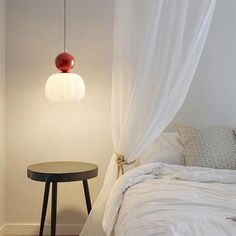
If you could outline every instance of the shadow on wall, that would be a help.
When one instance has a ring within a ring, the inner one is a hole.
[[[59,210],[57,214],[57,232],[60,233],[65,234],[63,233],[67,232],[71,233],[73,230],[73,235],[78,235],[81,229],[81,222],[85,222],[87,216],[82,210],[71,208],[73,207],[69,207],[67,208],[62,209],[64,210]],[[44,233],[45,235],[49,235],[50,233],[51,225],[51,220],[50,216],[51,212],[50,211],[50,207],[48,207],[47,211],[47,215],[48,217],[46,221],[44,229]],[[34,236],[35,235],[38,235],[39,231],[39,229],[38,229],[34,231],[36,232],[32,232]],[[69,230],[68,228],[69,226]]]
[[[79,224],[81,222],[85,222],[87,215],[83,211],[78,208],[77,209],[71,208],[65,208],[59,211],[58,210],[57,219],[57,223],[60,224]]]

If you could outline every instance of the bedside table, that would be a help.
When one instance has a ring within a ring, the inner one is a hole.
[[[56,227],[57,205],[57,186],[59,182],[83,181],[83,185],[86,202],[87,210],[89,215],[92,208],[90,196],[89,191],[88,181],[86,180],[96,177],[98,174],[98,166],[93,164],[81,162],[64,162],[50,162],[40,163],[32,165],[27,168],[27,177],[35,181],[45,182],[45,186],[43,202],[41,217],[41,220],[39,236],[43,236],[44,225],[46,216],[50,186],[52,186],[51,212],[51,236],[56,236]]]

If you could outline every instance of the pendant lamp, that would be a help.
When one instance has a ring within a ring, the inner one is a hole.
[[[64,0],[64,51],[57,56],[55,60],[55,64],[57,68],[60,72],[54,74],[49,77],[46,83],[45,89],[45,93],[47,98],[52,101],[63,102],[67,102],[80,101],[84,97],[85,93],[85,85],[83,79],[79,75],[75,73],[71,73],[70,70],[74,67],[75,61],[74,57],[69,53],[67,52],[66,37],[66,0]]]

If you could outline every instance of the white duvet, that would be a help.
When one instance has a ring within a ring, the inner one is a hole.
[[[103,220],[103,227],[106,235],[125,236],[154,236],[158,235],[191,236],[223,236],[225,235],[236,236],[236,171],[230,170],[217,170],[205,168],[188,167],[164,164],[160,163],[153,163],[144,165],[130,171],[119,178],[113,188],[109,197]]]

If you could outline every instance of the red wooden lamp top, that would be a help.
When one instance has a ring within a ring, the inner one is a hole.
[[[75,61],[74,57],[70,54],[71,53],[64,52],[62,53],[61,53],[56,57],[55,62],[56,67],[61,71],[65,73],[68,72],[74,67]]]

